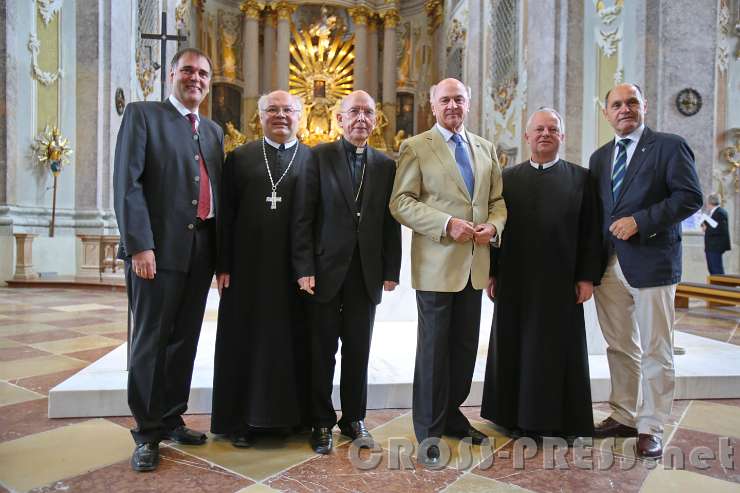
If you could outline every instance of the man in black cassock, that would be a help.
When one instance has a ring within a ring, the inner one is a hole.
[[[509,214],[500,249],[493,249],[491,266],[492,274],[488,290],[489,297],[495,300],[494,318],[491,332],[481,412],[481,416],[508,430],[511,436],[591,436],[593,430],[592,409],[583,305],[592,296],[594,283],[599,281],[599,217],[588,169],[570,163],[559,158],[558,152],[564,136],[561,116],[554,110],[544,107],[532,114],[524,134],[531,150],[531,159],[503,171],[503,194]]]
[[[391,215],[388,207],[395,174],[395,162],[367,144],[376,122],[375,102],[367,92],[358,89],[343,98],[337,119],[344,136],[337,141],[319,145],[313,149],[315,160],[307,163],[298,179],[294,220],[293,262],[298,283],[305,296],[311,344],[311,418],[313,429],[310,442],[314,452],[329,454],[333,446],[332,429],[337,423],[342,434],[367,446],[372,438],[364,423],[366,412],[368,364],[376,306],[381,300],[382,292],[394,290],[399,280],[401,261],[401,227]],[[334,372],[339,339],[342,343],[340,390],[342,416],[338,423],[332,399]]]
[[[300,379],[306,372],[308,354],[304,354],[307,343],[303,341],[302,312],[291,264],[291,217],[293,209],[295,179],[312,156],[309,148],[298,142],[296,136],[302,108],[299,99],[284,91],[274,91],[258,100],[261,123],[265,137],[237,148],[226,159],[223,176],[221,239],[217,276],[221,296],[215,352],[211,432],[229,436],[235,447],[250,447],[256,428],[289,428],[300,424],[303,419],[302,410],[308,400],[300,394],[308,388]]]

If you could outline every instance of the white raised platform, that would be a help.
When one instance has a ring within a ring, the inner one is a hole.
[[[373,336],[369,372],[368,407],[372,409],[383,408],[410,408],[416,340],[415,302],[412,291],[404,289],[392,295],[380,306]],[[51,390],[49,394],[49,417],[81,417],[130,415],[126,395],[126,345],[118,348]],[[676,399],[715,398],[740,398],[740,347],[676,331],[675,344],[687,349],[687,354],[675,357],[677,381]],[[197,354],[188,411],[194,413],[209,413],[211,408],[213,357],[216,323],[210,320],[204,323]],[[608,366],[601,345],[592,302],[586,311],[589,340],[592,399],[596,401],[607,400],[610,388]],[[492,313],[491,303],[484,299],[480,341],[472,389],[466,405],[480,405]],[[219,298],[212,289],[208,303],[208,313],[214,313]],[[335,403],[337,407],[339,367],[338,363],[335,378]],[[390,321],[386,318],[391,314],[397,318],[400,312],[409,319]]]

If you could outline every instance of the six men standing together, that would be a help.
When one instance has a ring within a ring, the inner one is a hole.
[[[680,222],[702,206],[692,151],[681,137],[652,131],[644,125],[646,105],[639,86],[623,83],[607,93],[604,114],[618,136],[593,154],[588,170],[563,160],[557,154],[566,132],[556,110],[541,107],[530,116],[525,134],[532,158],[501,173],[493,144],[464,128],[470,105],[470,91],[457,79],[444,79],[429,91],[436,126],[402,143],[398,164],[367,144],[376,121],[375,102],[364,90],[344,97],[337,118],[344,137],[310,150],[296,139],[302,101],[283,90],[267,94],[257,102],[264,138],[237,148],[223,161],[223,131],[197,112],[210,87],[212,61],[196,48],[176,53],[169,70],[173,93],[167,101],[128,104],[116,142],[114,196],[134,329],[129,370],[128,402],[136,422],[132,469],[145,472],[157,468],[161,439],[199,446],[207,437],[183,425],[195,355],[208,290],[215,272],[220,295],[211,432],[227,436],[236,447],[248,447],[263,431],[312,429],[310,444],[317,453],[330,453],[337,416],[331,398],[337,348],[341,339],[340,432],[365,447],[373,443],[364,421],[367,403],[367,372],[375,311],[383,291],[393,291],[400,279],[402,223],[412,229],[412,287],[417,290],[418,327],[413,392],[413,421],[421,463],[434,468],[440,463],[439,441],[444,434],[481,444],[487,437],[473,427],[459,408],[470,392],[478,345],[482,290],[486,288],[495,305],[481,414],[513,436],[636,436],[640,456],[660,457],[662,428],[670,412],[674,387],[672,349],[673,297],[681,272]],[[611,416],[593,425],[582,304],[594,294],[605,339],[612,381]]]

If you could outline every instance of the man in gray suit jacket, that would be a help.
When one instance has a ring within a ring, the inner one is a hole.
[[[131,432],[137,444],[130,463],[135,471],[153,471],[159,463],[158,444],[162,438],[193,445],[205,443],[206,435],[186,428],[181,416],[186,411],[197,344],[208,292],[215,269],[216,237],[215,217],[223,157],[223,132],[214,122],[198,116],[198,107],[209,91],[212,64],[206,54],[188,47],[173,56],[170,72],[172,93],[166,102],[134,102],[126,107],[117,140],[114,167],[114,205],[121,238],[118,256],[125,260],[127,290],[133,321],[128,381],[128,403],[138,426]]]

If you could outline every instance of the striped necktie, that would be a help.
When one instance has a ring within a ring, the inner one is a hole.
[[[624,179],[626,173],[627,153],[627,148],[631,142],[631,139],[626,138],[617,142],[618,151],[616,159],[614,163],[612,175],[612,190],[613,198],[616,200],[620,188]]]

